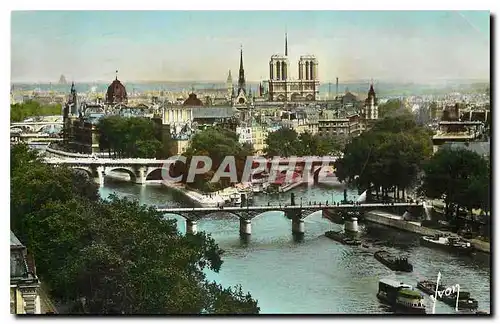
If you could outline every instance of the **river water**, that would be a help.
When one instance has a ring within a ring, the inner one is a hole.
[[[395,273],[374,259],[373,254],[376,250],[342,245],[325,237],[324,232],[328,230],[339,230],[343,227],[322,218],[321,212],[313,213],[305,219],[305,234],[303,242],[298,243],[293,240],[291,232],[291,221],[279,212],[269,212],[252,219],[252,234],[249,242],[242,242],[239,237],[239,222],[236,217],[228,215],[214,215],[198,222],[198,230],[210,233],[224,251],[223,264],[219,273],[206,270],[207,277],[225,286],[241,285],[244,291],[249,291],[258,302],[262,314],[285,314],[386,313],[390,311],[376,299],[379,278],[394,278],[416,287],[417,280],[430,279],[435,280],[439,271],[442,275],[442,282],[449,285],[459,284],[461,289],[470,292],[472,297],[478,300],[480,310],[490,311],[490,270],[489,255],[457,256],[441,251],[419,246],[419,236],[377,225],[361,224],[365,237],[390,241],[384,248],[394,252],[407,253],[414,268],[413,273]],[[126,183],[109,182],[99,190],[103,199],[113,193],[121,197],[137,198],[141,203],[177,207],[191,205],[185,198],[160,185],[149,184],[144,186]],[[312,186],[293,189],[298,204],[302,196],[303,201],[339,201],[344,197],[341,190],[328,187]],[[290,193],[278,195],[260,195],[255,197],[254,205],[266,205],[280,201],[284,204],[290,202]],[[436,305],[436,313],[455,313],[454,309],[439,301]],[[183,218],[173,215],[165,215],[178,220],[179,231],[185,234],[185,223]],[[431,302],[426,296],[429,314]]]

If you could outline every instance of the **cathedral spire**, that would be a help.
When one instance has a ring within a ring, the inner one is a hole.
[[[285,31],[285,56],[288,56],[288,52],[287,39],[287,34]]]
[[[242,47],[241,45],[240,52],[240,65],[239,72],[238,87],[238,91],[239,93],[240,89],[246,92],[245,90],[246,86],[244,70],[243,65],[243,54]]]

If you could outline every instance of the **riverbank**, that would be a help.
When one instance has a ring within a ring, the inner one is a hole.
[[[203,207],[216,207],[224,204],[224,200],[220,195],[207,196],[191,190],[187,189],[183,184],[174,182],[162,181],[161,183],[166,187],[184,195],[187,198],[196,205]]]
[[[366,212],[364,218],[367,221],[414,233],[419,234],[425,236],[433,236],[437,234],[453,234],[453,233],[441,231],[423,226],[419,222],[409,221],[403,220],[403,217],[388,213],[383,211],[376,210]],[[465,240],[471,243],[475,250],[485,253],[490,253],[490,243],[482,241],[475,239],[470,240]]]

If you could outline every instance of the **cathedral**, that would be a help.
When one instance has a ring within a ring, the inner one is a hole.
[[[299,101],[314,101],[318,100],[320,84],[318,78],[318,62],[314,55],[301,55],[298,64],[298,80],[294,80],[290,78],[289,67],[287,39],[287,35],[285,33],[285,51],[284,55],[272,55],[269,64],[268,101],[290,101],[294,102]]]

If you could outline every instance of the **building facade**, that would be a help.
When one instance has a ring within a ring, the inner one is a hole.
[[[319,97],[319,89],[320,85],[318,75],[318,62],[314,55],[301,55],[298,64],[298,80],[293,80],[290,76],[290,69],[288,57],[287,38],[285,34],[285,55],[272,55],[269,64],[268,97],[269,101],[293,102],[300,101],[316,101]]]
[[[39,291],[40,287],[40,283],[36,274],[36,270],[33,258],[29,255],[28,255],[26,247],[22,244],[12,231],[10,233],[10,304],[11,314],[41,314],[41,307]]]
[[[341,117],[337,117],[333,112],[329,111],[325,111],[318,120],[318,134],[326,136],[335,136],[348,137],[357,136],[361,134],[362,129],[360,117],[358,114],[354,114]]]

